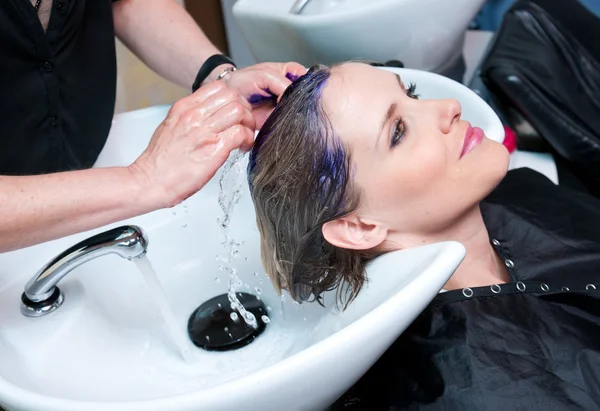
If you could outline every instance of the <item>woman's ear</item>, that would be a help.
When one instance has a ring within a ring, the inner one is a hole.
[[[350,215],[325,223],[322,228],[322,233],[325,239],[331,244],[337,247],[341,248],[359,250],[365,250],[374,248],[383,243],[387,236],[387,228],[380,223],[363,220],[355,215]]]

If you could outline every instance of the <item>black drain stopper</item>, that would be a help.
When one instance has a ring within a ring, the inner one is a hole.
[[[188,334],[195,345],[208,351],[227,351],[237,349],[249,344],[265,330],[267,322],[262,319],[268,314],[264,303],[254,295],[238,291],[235,296],[247,311],[253,314],[256,320],[256,328],[252,325],[246,323],[239,312],[232,307],[227,294],[217,296],[203,303],[192,313],[188,321]]]

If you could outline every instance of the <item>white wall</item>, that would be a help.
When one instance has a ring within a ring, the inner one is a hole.
[[[230,56],[236,63],[237,67],[245,67],[256,63],[256,61],[249,50],[244,39],[240,29],[235,20],[232,13],[232,8],[237,0],[221,0],[222,9],[225,22],[226,32],[228,43]]]
[[[119,40],[116,40],[117,68],[117,91],[115,113],[134,110],[159,104],[166,104],[171,103],[189,94],[190,91],[179,87],[159,76],[151,70],[122,44]],[[183,0],[176,0],[182,5],[184,4]]]

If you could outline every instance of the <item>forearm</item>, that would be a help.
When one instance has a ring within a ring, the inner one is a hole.
[[[212,55],[221,53],[207,38],[187,11],[176,2],[172,0],[122,0],[114,3],[113,10],[116,34],[122,42],[126,45],[152,69],[163,77],[187,89],[191,88],[199,69],[206,59]]]
[[[95,169],[35,176],[0,176],[0,253],[24,247],[95,228],[148,212],[159,207],[155,195],[146,190],[144,184],[126,167]]]

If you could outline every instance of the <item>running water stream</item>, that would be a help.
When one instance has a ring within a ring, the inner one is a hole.
[[[150,261],[146,256],[142,256],[133,260],[141,273],[154,302],[155,302],[159,309],[167,331],[172,341],[177,347],[184,361],[189,363],[193,362],[195,357],[190,350],[190,342],[186,335],[178,326],[178,321],[171,308],[164,290]]]
[[[252,313],[246,310],[237,297],[236,290],[243,285],[237,274],[237,270],[233,266],[233,262],[239,253],[239,249],[242,244],[231,237],[229,227],[234,206],[238,203],[241,197],[243,179],[241,175],[245,172],[243,162],[243,152],[235,151],[229,157],[222,168],[222,174],[219,181],[220,189],[218,197],[218,202],[223,214],[221,217],[217,218],[223,237],[224,255],[217,255],[217,259],[221,262],[218,269],[228,274],[228,298],[232,308],[237,312],[246,323],[254,328],[258,327],[257,319]],[[190,349],[190,342],[184,332],[178,327],[176,318],[171,309],[163,288],[149,260],[145,256],[134,260],[145,281],[152,296],[160,311],[167,332],[173,342],[177,347],[181,355],[186,362],[193,362],[194,356]],[[264,315],[262,321],[266,323],[270,320]]]
[[[239,313],[245,322],[255,328],[259,327],[258,326],[257,320],[253,314],[245,309],[236,296],[236,290],[242,286],[242,282],[237,275],[237,270],[233,266],[233,262],[239,253],[239,247],[244,244],[236,241],[230,234],[229,226],[233,209],[240,199],[244,182],[242,176],[245,172],[243,161],[243,153],[237,149],[229,157],[222,168],[222,173],[219,183],[220,189],[218,198],[218,202],[223,215],[217,219],[223,236],[223,245],[225,249],[225,254],[216,256],[220,262],[219,269],[228,274],[228,298],[232,308]]]

